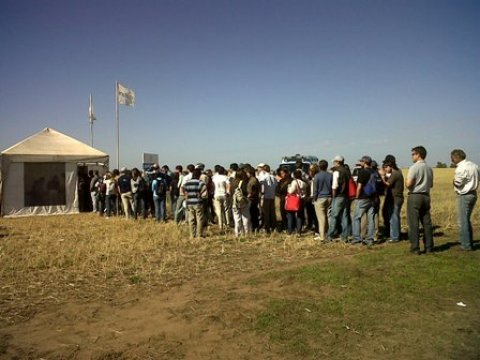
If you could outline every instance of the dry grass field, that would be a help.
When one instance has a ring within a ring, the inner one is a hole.
[[[338,243],[317,244],[310,233],[296,239],[282,234],[252,236],[238,239],[230,235],[220,235],[213,225],[204,240],[189,240],[187,226],[112,218],[107,219],[91,214],[0,219],[0,359],[355,359],[480,359],[480,251],[466,253],[458,252],[455,196],[451,187],[452,169],[436,169],[432,205],[437,252],[431,255],[415,256],[408,254],[408,242],[379,244],[370,249]],[[473,217],[477,249],[480,237],[480,212],[476,210]],[[457,306],[461,300],[467,307]]]

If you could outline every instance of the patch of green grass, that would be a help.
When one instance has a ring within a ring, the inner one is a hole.
[[[266,334],[289,353],[306,358],[328,357],[333,358],[382,358],[386,357],[405,358],[452,358],[473,359],[480,355],[480,297],[480,278],[479,274],[480,252],[461,254],[451,251],[424,256],[407,255],[405,249],[398,247],[383,247],[362,254],[348,261],[329,261],[302,267],[286,273],[272,275],[283,278],[290,288],[298,289],[294,299],[287,297],[270,300],[264,311],[258,315],[254,327],[258,332]],[[456,305],[460,300],[468,305],[464,308]]]

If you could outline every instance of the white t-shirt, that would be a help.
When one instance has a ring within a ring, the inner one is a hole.
[[[226,193],[226,185],[228,182],[228,178],[226,175],[222,175],[215,173],[212,177],[212,182],[214,183],[215,189],[214,194],[214,198],[225,197]]]

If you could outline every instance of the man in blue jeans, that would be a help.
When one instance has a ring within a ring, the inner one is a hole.
[[[460,149],[454,149],[451,153],[451,157],[452,163],[456,165],[453,183],[454,189],[457,195],[458,211],[458,215],[460,230],[460,239],[461,249],[467,251],[473,250],[473,232],[470,218],[477,200],[477,191],[479,179],[479,169],[477,165],[470,161],[466,160],[466,155],[464,151]]]
[[[348,183],[351,176],[349,169],[344,164],[344,160],[343,156],[337,155],[332,161],[334,165],[332,169],[333,180],[332,181],[332,199],[331,212],[329,222],[328,235],[327,237],[330,242],[338,232],[340,229],[340,234],[342,242],[347,242],[349,231],[347,218],[350,214],[345,215],[348,205],[349,200],[348,193]]]
[[[404,200],[403,191],[404,193],[404,179],[401,171],[397,166],[394,158],[392,155],[388,155],[383,163],[382,178],[383,183],[386,188],[386,192],[382,212],[383,210],[384,222],[384,234],[389,240],[389,242],[400,242],[401,226],[401,210]]]
[[[155,177],[152,183],[152,188],[154,205],[155,209],[155,218],[157,222],[166,222],[166,202],[167,190],[168,186],[167,181],[162,173],[157,169],[155,173]]]
[[[362,167],[358,173],[357,185],[356,202],[353,220],[353,237],[352,244],[356,244],[363,243],[369,246],[373,245],[375,233],[375,218],[376,212],[375,201],[376,193],[368,195],[365,192],[365,188],[371,177],[374,171],[372,168],[372,160],[370,156],[363,156],[360,161]],[[365,239],[362,238],[361,233],[361,220],[364,213],[367,213],[368,223],[368,231]]]

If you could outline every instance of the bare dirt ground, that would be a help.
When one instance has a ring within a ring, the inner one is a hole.
[[[209,359],[228,359],[279,358],[271,350],[267,340],[260,338],[250,331],[246,331],[258,301],[279,290],[277,284],[248,285],[249,274],[228,272],[222,275],[218,274],[195,279],[163,291],[158,289],[148,293],[136,293],[135,289],[108,303],[99,302],[87,303],[69,302],[46,306],[27,321],[3,329],[8,344],[7,353],[1,358],[90,359],[179,359],[186,358]]]
[[[278,345],[271,344],[266,337],[255,332],[252,328],[255,315],[272,296],[295,297],[299,290],[294,284],[286,284],[284,280],[257,281],[263,274],[336,257],[346,260],[353,255],[364,250],[340,245],[325,250],[313,242],[313,236],[306,236],[300,240],[280,235],[276,238],[221,241],[207,238],[205,247],[195,245],[197,252],[210,256],[209,265],[198,271],[190,271],[196,260],[195,255],[188,259],[184,273],[157,281],[152,281],[149,286],[123,284],[117,289],[108,289],[97,297],[90,293],[83,300],[80,286],[75,296],[65,295],[61,297],[48,296],[45,301],[37,301],[32,297],[30,304],[4,322],[0,328],[0,359],[269,359],[288,358]]]

